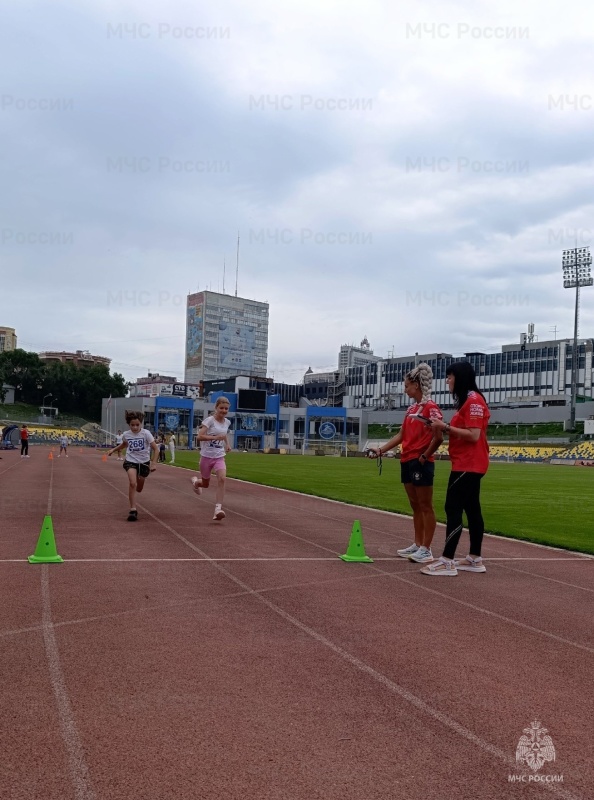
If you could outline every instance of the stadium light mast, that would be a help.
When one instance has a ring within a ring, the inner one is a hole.
[[[572,353],[571,389],[570,430],[575,430],[575,424],[577,391],[578,359],[579,293],[581,287],[593,285],[594,281],[591,276],[592,259],[589,247],[575,248],[564,250],[562,254],[562,261],[564,284],[564,288],[576,288],[575,303],[574,334]]]

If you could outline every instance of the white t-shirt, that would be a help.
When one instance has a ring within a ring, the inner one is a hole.
[[[152,434],[146,429],[141,429],[138,433],[134,433],[130,430],[124,432],[122,437],[127,446],[125,459],[129,462],[143,464],[149,462],[151,454],[151,445],[154,441]]]
[[[122,443],[123,441],[123,435],[121,434],[117,434],[116,437],[116,445],[118,445]]]
[[[170,437],[169,442],[169,446],[170,450],[174,450],[175,448],[176,441],[175,440],[175,436],[172,434]]]
[[[207,430],[208,435],[220,434],[220,440],[200,441],[200,448],[201,456],[212,458],[219,458],[224,457],[226,453],[225,446],[225,441],[228,430],[230,426],[230,420],[225,418],[223,422],[217,422],[213,416],[209,416],[202,422],[200,427],[205,426]]]
[[[60,446],[63,447],[67,447],[68,445],[68,437],[66,436],[61,436],[60,439]]]

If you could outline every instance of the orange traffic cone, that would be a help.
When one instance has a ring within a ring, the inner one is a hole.
[[[103,455],[101,460],[104,462],[108,461],[107,460],[107,455],[105,454]]]
[[[53,451],[50,451],[49,456],[48,454],[48,459],[51,460],[53,460],[54,456],[53,458]]]

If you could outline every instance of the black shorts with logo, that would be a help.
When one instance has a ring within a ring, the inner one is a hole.
[[[421,461],[418,459],[413,459],[405,462],[401,462],[401,482],[404,484],[412,484],[415,486],[433,486],[434,481],[435,463],[428,461]]]
[[[132,462],[125,460],[123,464],[124,470],[135,469],[137,472],[139,477],[147,478],[150,474],[150,467],[149,462],[143,463],[138,463]]]

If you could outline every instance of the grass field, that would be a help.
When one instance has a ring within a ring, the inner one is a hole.
[[[594,469],[582,469],[544,464],[492,463],[482,483],[481,498],[486,531],[506,536],[594,554]],[[227,457],[228,473],[230,477],[364,506],[407,514],[411,513],[405,493],[400,483],[400,462],[394,459],[384,459],[381,477],[375,462],[361,458],[304,457],[232,452]],[[434,503],[439,522],[446,521],[443,509],[450,462],[437,462],[434,492]],[[177,450],[176,465],[196,469],[199,454]]]

